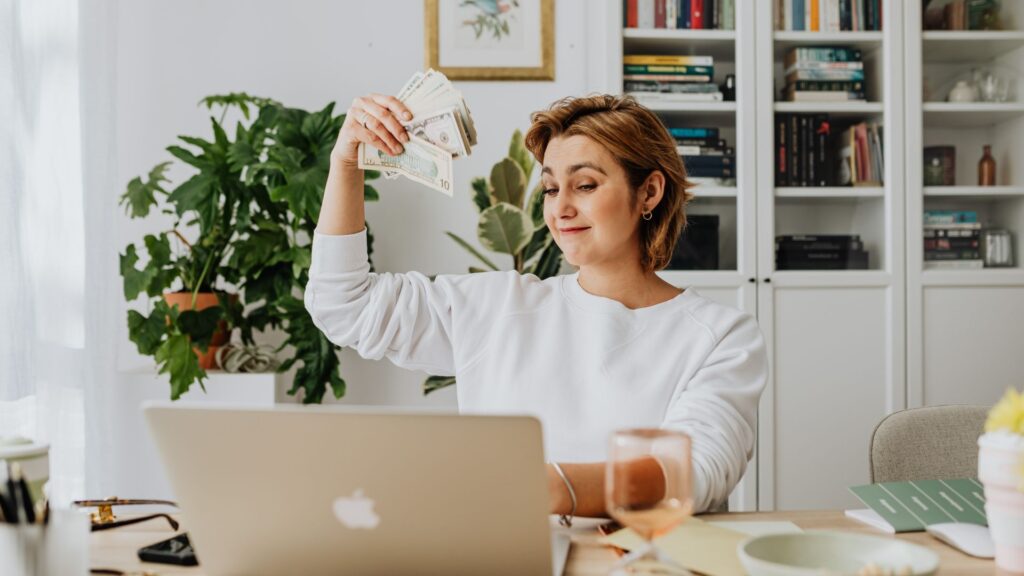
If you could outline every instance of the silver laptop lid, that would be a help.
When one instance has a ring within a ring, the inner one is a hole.
[[[183,529],[188,531],[204,571],[211,576],[279,574],[546,574],[551,570],[548,500],[540,423],[531,417],[477,416],[359,408],[281,406],[273,409],[161,404],[149,404],[143,410],[183,513]]]

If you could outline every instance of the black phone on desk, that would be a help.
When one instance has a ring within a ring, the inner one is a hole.
[[[185,566],[197,566],[198,562],[191,545],[187,533],[182,533],[171,538],[139,549],[138,554],[139,559],[145,562],[171,564]]]

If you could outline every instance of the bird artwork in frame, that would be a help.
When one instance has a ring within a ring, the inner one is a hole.
[[[425,0],[426,46],[426,67],[439,70],[452,80],[527,80],[554,81],[554,0]]]

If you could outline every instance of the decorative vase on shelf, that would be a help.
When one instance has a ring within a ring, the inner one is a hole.
[[[1002,399],[991,410],[985,425],[985,433],[979,438],[978,477],[984,487],[986,514],[991,535],[995,548],[995,561],[998,568],[1011,573],[1024,573],[1024,395],[1010,388]]]
[[[996,163],[991,153],[991,146],[986,144],[983,148],[983,155],[979,162],[978,169],[978,186],[994,186],[996,183]]]
[[[977,86],[968,80],[959,80],[956,84],[950,91],[948,97],[949,102],[967,103],[976,102],[979,98],[979,92]]]

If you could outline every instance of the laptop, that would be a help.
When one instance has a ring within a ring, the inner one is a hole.
[[[420,574],[560,574],[568,553],[568,535],[551,531],[540,422],[533,418],[513,416],[469,416],[446,413],[377,408],[280,406],[272,408],[157,403],[144,406],[144,414],[182,511],[182,519],[204,572],[210,575],[350,574],[369,575]]]

